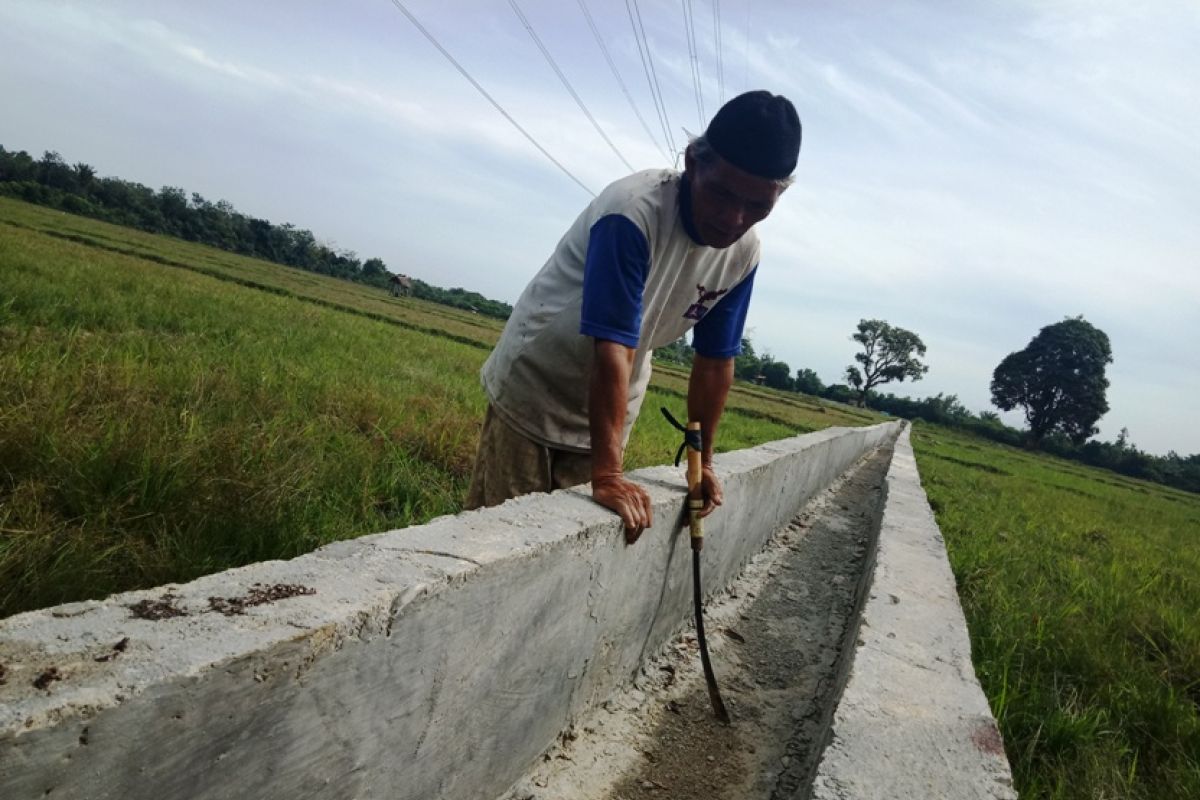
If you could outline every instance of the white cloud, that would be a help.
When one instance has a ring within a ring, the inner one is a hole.
[[[171,44],[171,49],[185,59],[215,72],[253,85],[271,89],[287,88],[287,82],[278,75],[270,71],[251,66],[214,58],[199,47],[180,41],[176,41]]]
[[[1078,312],[1109,332],[1117,355],[1107,427],[1127,425],[1141,446],[1199,451],[1200,433],[1178,426],[1187,398],[1196,396],[1197,368],[1179,342],[1198,339],[1200,163],[1199,9],[1185,2],[1134,6],[1109,0],[1029,0],[1023,4],[833,6],[755,2],[749,14],[722,8],[726,90],[767,87],[794,99],[806,126],[797,182],[763,229],[764,265],[751,317],[757,344],[793,365],[814,367],[826,381],[839,379],[853,347],[847,338],[860,317],[882,317],[924,335],[933,369],[926,381],[902,387],[919,395],[945,391],[983,408],[991,370],[1006,353],[1023,346],[1039,327]],[[164,4],[142,0],[96,3],[9,1],[0,10],[0,87],[15,113],[0,119],[0,136],[18,130],[30,146],[75,140],[81,151],[62,154],[117,172],[131,164],[153,185],[208,181],[199,190],[406,266],[433,280],[514,299],[587,198],[470,86],[390,4]],[[540,143],[595,191],[625,169],[568,97],[504,3],[414,0],[411,7],[442,43]],[[530,3],[522,6],[609,136],[636,167],[659,166],[663,157],[628,109],[574,3]],[[679,4],[641,4],[677,145],[681,127],[699,128]],[[606,15],[594,1],[591,9],[631,92],[656,133],[657,119],[624,8]],[[707,113],[717,106],[711,14],[696,14]],[[104,90],[105,114],[94,112],[97,90]]]

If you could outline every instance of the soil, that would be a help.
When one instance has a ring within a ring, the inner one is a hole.
[[[296,584],[275,584],[269,586],[255,583],[244,596],[232,597],[208,597],[209,610],[228,616],[243,615],[247,608],[262,605],[297,596],[316,594],[315,589]],[[178,606],[179,597],[168,591],[156,600],[144,599],[128,607],[133,617],[150,620],[159,620],[177,617],[189,616],[189,611]]]
[[[778,533],[725,594],[709,601],[704,613],[718,686],[734,722],[723,726],[714,716],[700,667],[694,629],[689,628],[643,669],[638,681],[574,726],[504,798],[508,800],[721,800],[770,800],[806,796],[824,741],[825,717],[835,699],[844,641],[855,620],[858,588],[876,529],[884,479],[892,453],[886,448],[868,456]]]
[[[244,596],[226,598],[218,597],[209,597],[208,601],[211,610],[230,616],[244,614],[247,608],[270,603],[296,596],[311,595],[316,593],[315,589],[297,584],[276,584],[268,586],[256,582]]]

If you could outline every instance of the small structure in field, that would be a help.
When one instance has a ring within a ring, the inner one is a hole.
[[[408,297],[412,295],[413,286],[412,285],[412,280],[409,276],[401,274],[392,274],[390,281],[390,292],[393,297]]]

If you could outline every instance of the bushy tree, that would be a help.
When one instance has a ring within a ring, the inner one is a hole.
[[[1095,424],[1108,409],[1106,391],[1109,385],[1104,371],[1112,359],[1109,337],[1079,316],[1043,327],[1024,349],[1010,354],[995,369],[991,386],[992,402],[1005,412],[1021,406],[1024,411],[1032,442],[1036,446],[1050,434],[1060,434],[1078,446],[1097,432]]]
[[[852,388],[844,384],[830,384],[822,393],[822,397],[842,403],[849,404],[855,401],[857,395]]]
[[[694,356],[694,350],[687,342],[686,336],[681,338],[665,346],[655,349],[653,355],[656,360],[690,366]]]
[[[846,372],[847,383],[858,391],[857,403],[861,407],[865,405],[868,394],[875,386],[893,381],[918,380],[929,370],[916,356],[925,356],[926,348],[917,334],[889,324],[885,321],[863,319],[858,323],[857,332],[850,337],[864,347],[862,352],[854,354],[854,358],[860,366],[849,365]]]
[[[761,367],[761,362],[749,337],[743,336],[741,340],[741,351],[735,358],[735,376],[740,379],[750,381],[756,381]]]
[[[794,381],[794,387],[796,391],[815,396],[820,396],[824,390],[825,387],[816,372],[808,368],[800,368],[797,371]]]
[[[789,365],[785,362],[775,360],[768,355],[764,357],[761,367],[761,374],[765,385],[769,387],[787,391],[791,391],[793,388]]]

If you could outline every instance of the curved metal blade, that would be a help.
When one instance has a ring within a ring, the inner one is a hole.
[[[723,724],[731,724],[732,720],[722,700],[710,660],[703,623],[702,596],[700,576],[700,550],[693,548],[693,573],[694,603],[697,637],[700,649],[702,665],[709,695],[716,716]]]

